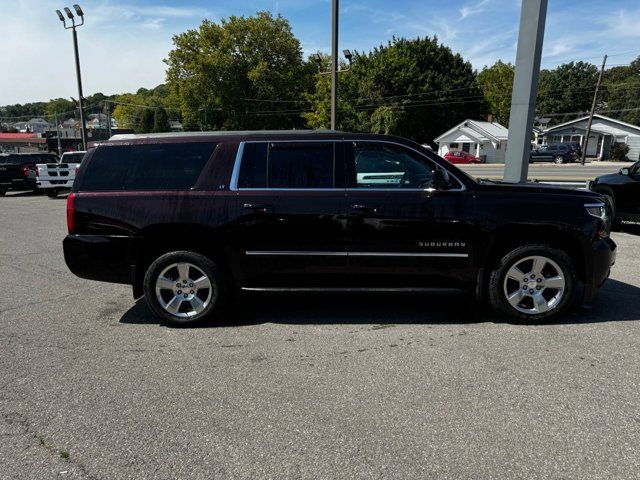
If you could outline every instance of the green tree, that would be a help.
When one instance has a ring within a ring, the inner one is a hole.
[[[397,134],[422,142],[431,141],[445,130],[467,118],[481,118],[486,111],[481,92],[476,83],[476,74],[469,63],[433,38],[410,39],[396,38],[366,54],[356,52],[351,70],[340,75],[338,128],[350,131],[373,131]],[[307,96],[312,108],[304,115],[312,128],[327,128],[329,124],[329,107],[330,89],[328,75],[316,75],[315,92]]]
[[[576,63],[572,62],[562,65],[552,70],[542,70],[540,75],[537,112],[541,116],[552,114],[556,115],[561,114],[565,115],[554,117],[560,122],[575,118],[575,112],[587,112],[591,107],[598,78],[598,69],[595,65],[581,61]]]
[[[165,132],[169,131],[169,125],[168,116],[166,110],[162,107],[160,107],[155,110],[154,115],[153,128],[153,132]]]
[[[173,37],[174,47],[167,57],[167,83],[173,102],[180,105],[185,126],[196,126],[202,129],[240,129],[291,128],[304,126],[299,112],[301,95],[306,87],[310,88],[311,69],[303,62],[300,43],[294,36],[288,21],[279,15],[275,17],[266,12],[259,12],[254,17],[232,16],[217,23],[205,19],[197,30],[189,30]]]
[[[46,106],[45,111],[47,117],[52,119],[57,112],[58,116],[58,120],[62,121],[68,118],[76,117],[76,107],[74,103],[70,100],[62,98],[57,98],[49,101]]]
[[[605,72],[604,87],[602,97],[606,103],[606,109],[612,111],[606,115],[631,124],[640,125],[640,56],[629,65],[614,67]]]
[[[142,110],[135,128],[136,133],[149,133],[153,131],[154,125],[154,113],[152,109],[148,108],[141,109]]]
[[[146,106],[146,99],[136,94],[126,93],[115,97],[115,106],[112,116],[117,121],[119,128],[132,129],[137,129],[143,111]]]
[[[514,75],[514,66],[510,63],[505,63],[499,60],[492,67],[486,67],[478,74],[477,81],[487,104],[488,112],[493,115],[497,121],[508,128],[511,107],[511,103]]]

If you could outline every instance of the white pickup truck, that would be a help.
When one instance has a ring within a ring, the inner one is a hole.
[[[55,198],[61,190],[70,190],[73,184],[76,172],[86,151],[76,151],[74,152],[64,152],[58,163],[36,164],[36,183],[39,188],[43,189],[48,197]]]

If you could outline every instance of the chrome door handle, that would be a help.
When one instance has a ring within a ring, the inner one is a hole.
[[[244,209],[252,210],[256,212],[262,213],[266,213],[272,211],[273,209],[274,208],[270,205],[266,204],[258,204],[246,203],[242,205]]]
[[[354,204],[350,207],[354,210],[356,210],[365,213],[377,213],[378,209],[378,207],[370,207],[365,205],[359,204]]]

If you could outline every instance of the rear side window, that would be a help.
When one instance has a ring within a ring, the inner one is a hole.
[[[244,147],[241,163],[241,167],[238,180],[238,188],[265,188],[267,184],[267,167],[268,147],[268,143],[246,143]]]
[[[334,187],[334,142],[314,142],[268,143],[246,143],[244,147],[238,179],[238,188],[260,188],[321,189]]]
[[[298,189],[315,188],[333,188],[334,160],[333,144],[312,143],[273,144],[270,148],[268,175],[268,187],[273,188],[294,188]]]
[[[116,146],[108,146],[97,148],[84,174],[80,190],[91,191],[130,190],[183,190],[193,188],[202,170],[214,151],[216,143],[202,143],[156,144]]]

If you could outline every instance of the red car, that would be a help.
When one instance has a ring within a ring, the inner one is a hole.
[[[469,153],[461,151],[449,151],[443,158],[453,164],[476,164],[483,163],[481,159]]]

